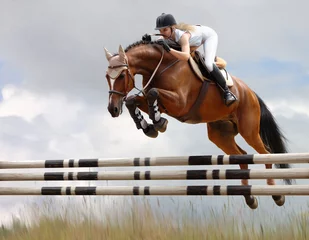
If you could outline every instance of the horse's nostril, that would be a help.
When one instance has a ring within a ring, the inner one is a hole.
[[[118,108],[116,106],[114,109],[115,114],[116,113],[118,113]]]

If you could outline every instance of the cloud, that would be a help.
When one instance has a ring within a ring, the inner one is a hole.
[[[287,0],[268,1],[264,0],[254,1],[237,0],[233,1],[164,1],[160,0],[150,6],[148,1],[111,1],[108,5],[103,1],[96,0],[90,1],[36,1],[0,1],[0,85],[2,97],[0,104],[0,158],[10,160],[100,157],[118,157],[215,154],[222,154],[222,151],[209,141],[205,124],[192,125],[181,123],[167,116],[169,123],[167,131],[155,139],[148,138],[137,128],[126,110],[119,118],[112,118],[107,111],[108,97],[108,88],[105,76],[107,65],[103,47],[107,47],[111,52],[115,52],[120,44],[126,46],[140,39],[145,32],[154,33],[155,18],[163,12],[173,13],[178,21],[212,26],[219,33],[219,42],[218,55],[226,59],[230,73],[241,78],[264,99],[288,138],[290,150],[294,152],[307,152],[308,118],[307,96],[309,91],[308,76],[308,46],[307,17],[308,1],[291,2]],[[242,148],[251,153],[255,152],[238,135],[237,140]]]

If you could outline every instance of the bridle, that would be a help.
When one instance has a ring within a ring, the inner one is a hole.
[[[121,75],[124,70],[128,73],[130,79],[133,83],[133,87],[135,87],[135,83],[134,78],[129,68],[128,64],[119,64],[121,65],[109,66],[107,67],[113,69],[120,68],[121,66],[121,68],[125,67],[125,69],[123,70],[115,77],[114,78],[108,75],[109,78],[111,79],[115,79],[119,77],[119,75]],[[130,81],[126,86],[125,93],[119,91],[113,90],[109,90],[109,94],[115,93],[116,94],[120,95],[124,97],[128,94],[129,91],[127,89],[130,83]]]
[[[135,85],[134,77],[129,68],[129,65],[127,64],[119,64],[121,65],[109,66],[107,67],[113,69],[121,68],[125,68],[115,77],[114,78],[108,75],[109,78],[112,79],[117,79],[125,70],[127,74],[128,74],[130,79],[133,83],[133,88],[136,88]],[[146,85],[144,86],[142,90],[137,89],[144,94],[145,94],[145,91],[144,91],[149,85],[152,81],[163,59],[164,55],[164,49],[162,46],[162,53],[161,58],[156,68],[155,69]],[[114,90],[109,90],[109,94],[113,94],[111,93],[117,94],[123,97],[124,100],[126,97],[129,91],[128,92],[128,87],[130,83],[130,81],[127,85],[126,83],[125,92],[122,92]]]

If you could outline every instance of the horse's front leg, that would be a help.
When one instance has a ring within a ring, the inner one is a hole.
[[[145,112],[147,112],[147,103],[145,98],[144,97],[131,95],[132,96],[127,97],[126,102],[126,106],[128,110],[136,125],[137,129],[142,129],[145,135],[152,138],[156,138],[158,136],[158,132],[157,131],[152,124],[148,124],[146,120],[144,118],[139,109],[140,108]]]
[[[164,132],[166,131],[168,120],[162,117],[161,118],[161,114],[159,110],[158,102],[160,99],[160,102],[164,104],[164,102],[169,104],[164,105],[175,104],[173,108],[169,113],[170,116],[170,114],[174,115],[176,114],[172,112],[178,112],[178,108],[180,105],[179,97],[177,93],[175,92],[170,91],[161,89],[153,88],[148,91],[147,96],[148,108],[149,114],[149,118],[153,121],[154,127],[157,131]],[[176,108],[177,105],[177,110]]]
[[[168,120],[162,117],[161,118],[161,114],[159,110],[158,101],[159,94],[158,89],[154,88],[151,88],[147,94],[148,107],[149,113],[149,118],[153,121],[154,127],[157,131],[164,132],[166,131]]]

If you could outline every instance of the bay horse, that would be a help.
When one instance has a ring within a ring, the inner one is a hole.
[[[122,112],[122,106],[124,102],[138,129],[142,129],[145,135],[154,138],[158,136],[158,132],[166,132],[168,121],[160,115],[164,113],[182,122],[191,124],[206,123],[209,139],[227,155],[247,154],[235,141],[235,136],[239,133],[251,147],[255,149],[259,154],[280,153],[287,153],[285,138],[272,114],[262,99],[239,78],[232,76],[233,84],[230,89],[239,100],[230,106],[226,106],[222,98],[222,92],[213,81],[206,81],[202,82],[192,70],[188,61],[179,61],[172,54],[165,52],[161,45],[155,42],[138,41],[130,45],[124,50],[120,44],[118,54],[112,54],[105,48],[105,52],[109,65],[106,73],[106,77],[109,87],[109,97],[108,110],[112,117],[118,117]],[[142,75],[143,90],[141,95],[137,94],[128,96],[128,94],[135,86],[134,77],[137,73]],[[245,201],[250,208],[255,209],[258,205],[257,199],[251,195],[245,195]],[[282,206],[285,201],[285,196],[271,196],[278,206]],[[141,111],[148,114],[152,124],[148,123],[144,118]],[[288,168],[290,164],[276,164],[276,167]],[[274,185],[276,181],[267,178],[267,185]],[[248,169],[248,164],[240,164],[240,169]],[[241,180],[243,185],[248,185],[248,179]],[[267,169],[272,168],[272,164],[265,164]],[[285,179],[286,183],[291,184],[290,179]]]

